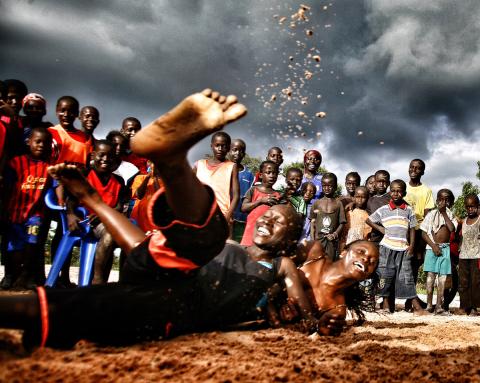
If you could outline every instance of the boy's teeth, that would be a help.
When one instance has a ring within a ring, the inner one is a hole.
[[[263,227],[259,227],[257,230],[258,233],[264,235],[269,235],[270,233],[267,229]]]

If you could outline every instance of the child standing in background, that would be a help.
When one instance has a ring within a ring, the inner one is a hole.
[[[286,201],[293,206],[297,213],[299,213],[304,219],[307,212],[307,205],[302,194],[299,190],[301,183],[303,174],[301,170],[297,168],[289,168],[286,174],[286,188],[283,196]]]
[[[227,154],[230,150],[231,142],[231,137],[226,133],[222,131],[213,134],[211,140],[212,158],[200,160],[195,163],[193,170],[199,180],[213,189],[217,202],[229,225],[230,233],[232,233],[233,221],[233,213],[239,201],[239,195],[240,193],[238,179],[238,169],[235,163],[226,159]]]
[[[47,171],[50,154],[52,139],[51,135],[45,128],[35,127],[30,131],[30,136],[27,141],[29,150],[28,154],[14,157],[8,164],[6,179],[8,200],[7,208],[9,227],[7,234],[8,242],[5,268],[9,270],[6,276],[10,276],[4,282],[2,288],[32,289],[44,276],[36,266],[40,264],[35,258],[42,257],[44,253],[41,247],[41,231],[44,220],[45,209],[44,196],[51,182]]]
[[[342,196],[339,198],[345,208],[350,203],[354,202],[354,198],[356,187],[360,186],[361,180],[361,179],[360,175],[356,172],[351,172],[346,175],[345,182],[346,195]]]
[[[337,178],[335,174],[331,173],[324,173],[322,179],[322,187],[324,196],[320,199],[315,201],[310,212],[311,226],[311,236],[312,240],[320,241],[325,252],[326,257],[331,260],[335,260],[338,249],[338,240],[346,222],[344,209],[342,203],[334,197],[335,192],[337,188]]]
[[[390,185],[390,195],[391,199],[388,204],[380,207],[369,217],[366,223],[383,234],[383,238],[381,242],[379,251],[380,255],[377,271],[379,278],[379,288],[378,295],[383,297],[382,309],[387,313],[395,310],[390,299],[394,292],[394,297],[400,299],[411,299],[414,313],[419,314],[424,313],[417,295],[410,260],[413,255],[416,222],[415,215],[412,209],[404,200],[406,193],[406,185],[404,181],[396,179]]]
[[[241,206],[246,193],[254,183],[254,175],[242,162],[246,154],[246,143],[240,139],[236,139],[231,142],[230,157],[233,162],[237,165],[238,171],[239,195],[239,203],[238,203],[234,213],[233,232],[232,238],[236,241],[240,242],[244,233],[247,215],[241,211]]]
[[[460,246],[459,263],[459,281],[460,309],[459,314],[476,316],[478,314],[477,309],[480,308],[480,271],[479,267],[480,257],[480,218],[478,213],[479,203],[479,197],[475,194],[470,194],[465,197],[464,202],[467,215],[462,226],[462,241]]]
[[[93,148],[92,143],[92,138],[82,131],[75,128],[74,123],[79,114],[79,103],[74,97],[68,96],[63,96],[58,99],[56,107],[56,113],[60,124],[48,128],[53,138],[53,164],[66,162],[75,164],[86,168],[89,155]]]
[[[362,186],[358,186],[355,190],[354,197],[354,204],[353,209],[346,212],[346,223],[341,236],[339,247],[340,252],[351,243],[358,240],[368,240],[371,231],[371,227],[366,222],[369,216],[366,210],[366,206],[368,199],[368,191],[366,187]]]
[[[322,196],[322,175],[319,171],[322,161],[322,157],[320,152],[316,150],[311,149],[306,152],[304,156],[304,173],[302,183],[310,182],[314,184],[316,188],[316,193],[314,197],[314,201],[318,199]]]
[[[128,117],[123,120],[122,125],[120,132],[127,138],[127,146],[126,155],[122,159],[127,162],[131,163],[136,166],[139,170],[140,174],[147,174],[147,159],[139,156],[130,150],[130,140],[140,131],[142,127],[140,122],[137,118],[133,117]]]
[[[458,223],[449,208],[453,205],[454,199],[453,193],[448,189],[440,189],[437,194],[437,208],[428,212],[419,228],[422,230],[423,239],[427,244],[423,271],[427,273],[427,280],[426,284],[427,294],[427,311],[433,312],[433,295],[435,280],[438,274],[437,293],[437,298],[435,310],[435,314],[440,315],[445,313],[443,306],[444,295],[447,276],[451,274],[450,245],[450,241],[451,233],[455,232]]]
[[[253,243],[253,238],[257,219],[265,213],[271,206],[279,204],[281,197],[281,193],[274,190],[273,187],[277,179],[278,173],[278,167],[273,161],[263,161],[260,166],[260,178],[261,184],[252,186],[246,194],[242,204],[242,212],[248,213],[246,225],[243,237],[242,238],[241,245],[246,246],[251,246]]]
[[[306,217],[305,215],[304,223],[300,240],[311,240],[311,226],[310,215],[311,209],[313,205],[315,195],[317,190],[315,184],[310,182],[306,182],[301,185],[300,191],[302,195],[306,205]]]

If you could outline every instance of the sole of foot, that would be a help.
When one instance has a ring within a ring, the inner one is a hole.
[[[138,155],[154,161],[167,162],[176,157],[186,157],[187,150],[203,138],[221,129],[226,125],[241,118],[248,112],[244,105],[237,103],[237,99],[234,95],[224,96],[207,88],[202,92],[191,95],[182,101],[170,111],[139,131],[132,139],[130,145],[133,152]]]

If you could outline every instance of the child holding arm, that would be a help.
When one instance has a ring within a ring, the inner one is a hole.
[[[246,246],[252,245],[252,238],[254,233],[256,220],[271,207],[279,203],[281,198],[281,193],[274,190],[273,186],[277,180],[278,172],[278,167],[274,162],[266,160],[260,164],[260,178],[261,184],[252,186],[246,194],[243,201],[241,211],[248,214],[245,229],[242,239],[241,245]]]
[[[442,189],[438,191],[436,200],[437,208],[428,212],[420,226],[422,232],[423,240],[427,243],[424,265],[424,270],[427,274],[427,311],[433,312],[433,293],[435,281],[438,274],[437,293],[437,300],[435,310],[435,315],[442,315],[446,313],[443,308],[445,287],[447,276],[451,274],[450,245],[450,241],[451,233],[455,232],[458,223],[449,208],[453,205],[454,199],[453,193],[448,189]]]

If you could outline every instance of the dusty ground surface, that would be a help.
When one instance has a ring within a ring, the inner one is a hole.
[[[428,316],[419,318],[404,312],[398,312],[393,315],[368,314],[368,321],[363,326],[349,328],[341,337],[310,338],[291,329],[270,329],[193,334],[176,338],[172,340],[146,343],[124,348],[102,347],[86,342],[80,342],[73,350],[61,351],[46,348],[27,355],[21,345],[21,331],[0,330],[0,382],[153,382],[163,381],[188,382],[209,381],[216,382],[239,381],[286,381],[305,382],[316,381],[389,382],[412,381],[467,382],[480,381],[480,318],[455,316],[445,317]]]
[[[174,382],[285,381],[306,382],[319,381],[380,382],[395,382],[406,381],[473,382],[480,381],[480,317],[451,316],[447,317],[428,316],[416,317],[401,310],[392,315],[367,314],[367,322],[361,326],[351,327],[339,337],[310,337],[290,329],[266,329],[208,333],[187,335],[170,340],[146,343],[124,348],[102,347],[86,342],[80,342],[73,350],[61,351],[47,348],[28,354],[21,347],[21,331],[0,330],[0,382],[149,382],[170,381]],[[451,306],[458,306],[458,299]]]

